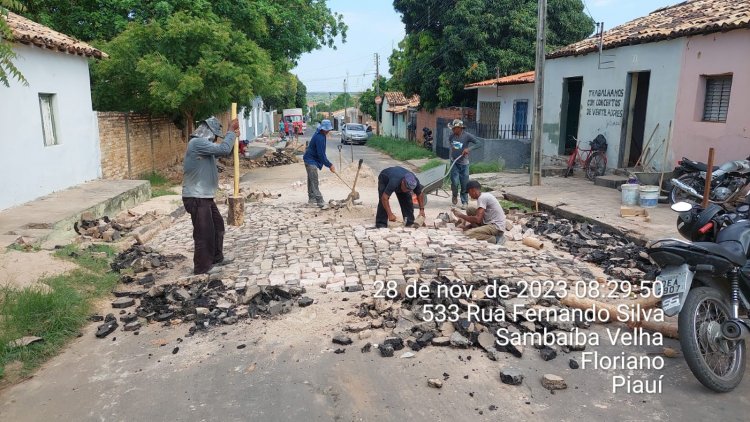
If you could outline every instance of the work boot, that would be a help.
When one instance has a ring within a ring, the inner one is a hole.
[[[455,194],[452,198],[452,203],[453,205],[457,205],[458,201],[458,199],[456,195]]]
[[[461,205],[461,209],[463,210],[467,210],[466,209],[468,205],[467,203],[462,203]]]
[[[323,205],[318,205],[319,209],[322,210],[326,210],[330,209],[330,206],[327,204],[321,204]]]

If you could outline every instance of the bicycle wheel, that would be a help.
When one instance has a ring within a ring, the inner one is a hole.
[[[601,176],[605,174],[607,162],[606,155],[601,151],[597,151],[592,154],[589,158],[586,163],[586,177],[590,180],[594,180],[597,176]]]
[[[577,153],[576,149],[571,155],[568,160],[567,167],[566,172],[565,170],[564,177],[566,178],[573,175]]]

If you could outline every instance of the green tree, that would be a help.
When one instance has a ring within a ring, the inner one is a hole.
[[[302,54],[323,46],[335,47],[335,40],[339,36],[345,41],[347,27],[344,23],[342,15],[331,11],[324,0],[111,0],[104,2],[100,0],[28,0],[26,16],[38,22],[85,41],[109,41],[126,29],[128,22],[147,23],[153,20],[164,21],[175,13],[183,12],[197,18],[212,13],[220,18],[230,20],[234,28],[240,31],[268,52],[280,72],[291,69]]]
[[[295,103],[295,107],[302,108],[304,113],[306,113],[308,108],[307,103],[307,88],[298,77],[294,77],[296,78],[296,88]]]
[[[445,0],[394,0],[394,7],[401,15],[406,28],[406,37],[389,60],[393,85],[402,87],[407,95],[415,93],[420,94],[423,106],[429,109],[444,106],[473,103],[476,97],[462,89],[465,84],[494,77],[497,69],[503,75],[526,71],[534,68],[537,12],[537,0],[454,0],[452,7],[445,7]],[[581,0],[549,0],[548,11],[547,48],[551,50],[582,39],[593,32],[594,22],[583,11],[584,7]],[[429,19],[425,19],[425,11],[429,14]]]
[[[10,79],[13,78],[24,84],[28,83],[19,70],[15,66],[12,61],[17,56],[12,48],[13,33],[7,23],[6,18],[10,9],[17,11],[22,11],[24,7],[17,0],[0,0],[0,80],[6,87],[10,86]]]
[[[362,93],[360,97],[360,109],[363,113],[368,115],[376,119],[376,106],[375,102],[376,92],[376,81],[374,80],[371,88],[369,88]],[[387,89],[387,80],[384,76],[380,76],[378,82],[380,86],[380,93],[381,97]]]
[[[330,105],[331,111],[335,111],[340,110],[345,108],[345,106],[349,107],[353,107],[355,103],[354,104],[354,99],[351,94],[347,93],[342,93],[333,99]]]
[[[298,80],[296,76],[288,72],[285,73],[274,75],[273,86],[268,88],[266,93],[263,97],[265,106],[269,110],[275,110],[279,112],[286,108],[294,108],[297,94],[297,84]]]
[[[199,18],[178,11],[164,22],[156,21],[147,24],[131,23],[126,30],[101,47],[111,55],[108,60],[99,61],[92,64],[94,105],[96,109],[162,113],[180,115],[190,128],[193,122],[226,108],[229,103],[249,104],[256,95],[273,85],[271,79],[273,69],[270,58],[266,52],[239,32],[229,30],[231,24],[209,13]]]

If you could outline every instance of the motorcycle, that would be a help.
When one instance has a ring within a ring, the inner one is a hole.
[[[746,364],[746,341],[750,336],[750,322],[747,318],[747,312],[750,307],[750,266],[747,261],[750,251],[750,206],[746,203],[739,206],[731,213],[716,204],[710,204],[705,208],[685,202],[679,202],[671,207],[679,213],[677,224],[678,232],[689,241],[674,239],[662,239],[648,245],[648,255],[661,269],[654,285],[654,291],[661,300],[661,307],[667,316],[678,315],[678,328],[680,342],[685,359],[692,373],[703,385],[716,392],[730,392],[742,381]]]
[[[713,172],[709,200],[713,203],[732,209],[739,203],[743,202],[750,192],[750,159],[726,162]],[[702,201],[706,177],[706,171],[700,170],[696,172],[687,173],[671,180],[672,188],[670,194],[670,200],[673,204],[684,201]],[[702,166],[695,168],[706,168]],[[704,163],[692,162],[699,164]]]
[[[433,150],[433,135],[431,129],[425,127],[422,129],[423,133],[423,145],[426,149],[430,150]]]

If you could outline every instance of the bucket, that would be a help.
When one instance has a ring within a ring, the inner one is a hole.
[[[622,205],[629,206],[637,206],[639,202],[639,185],[635,184],[621,184],[622,200]]]
[[[640,193],[640,206],[644,208],[654,208],[657,206],[659,197],[659,186],[649,185],[641,186],[639,189]]]

